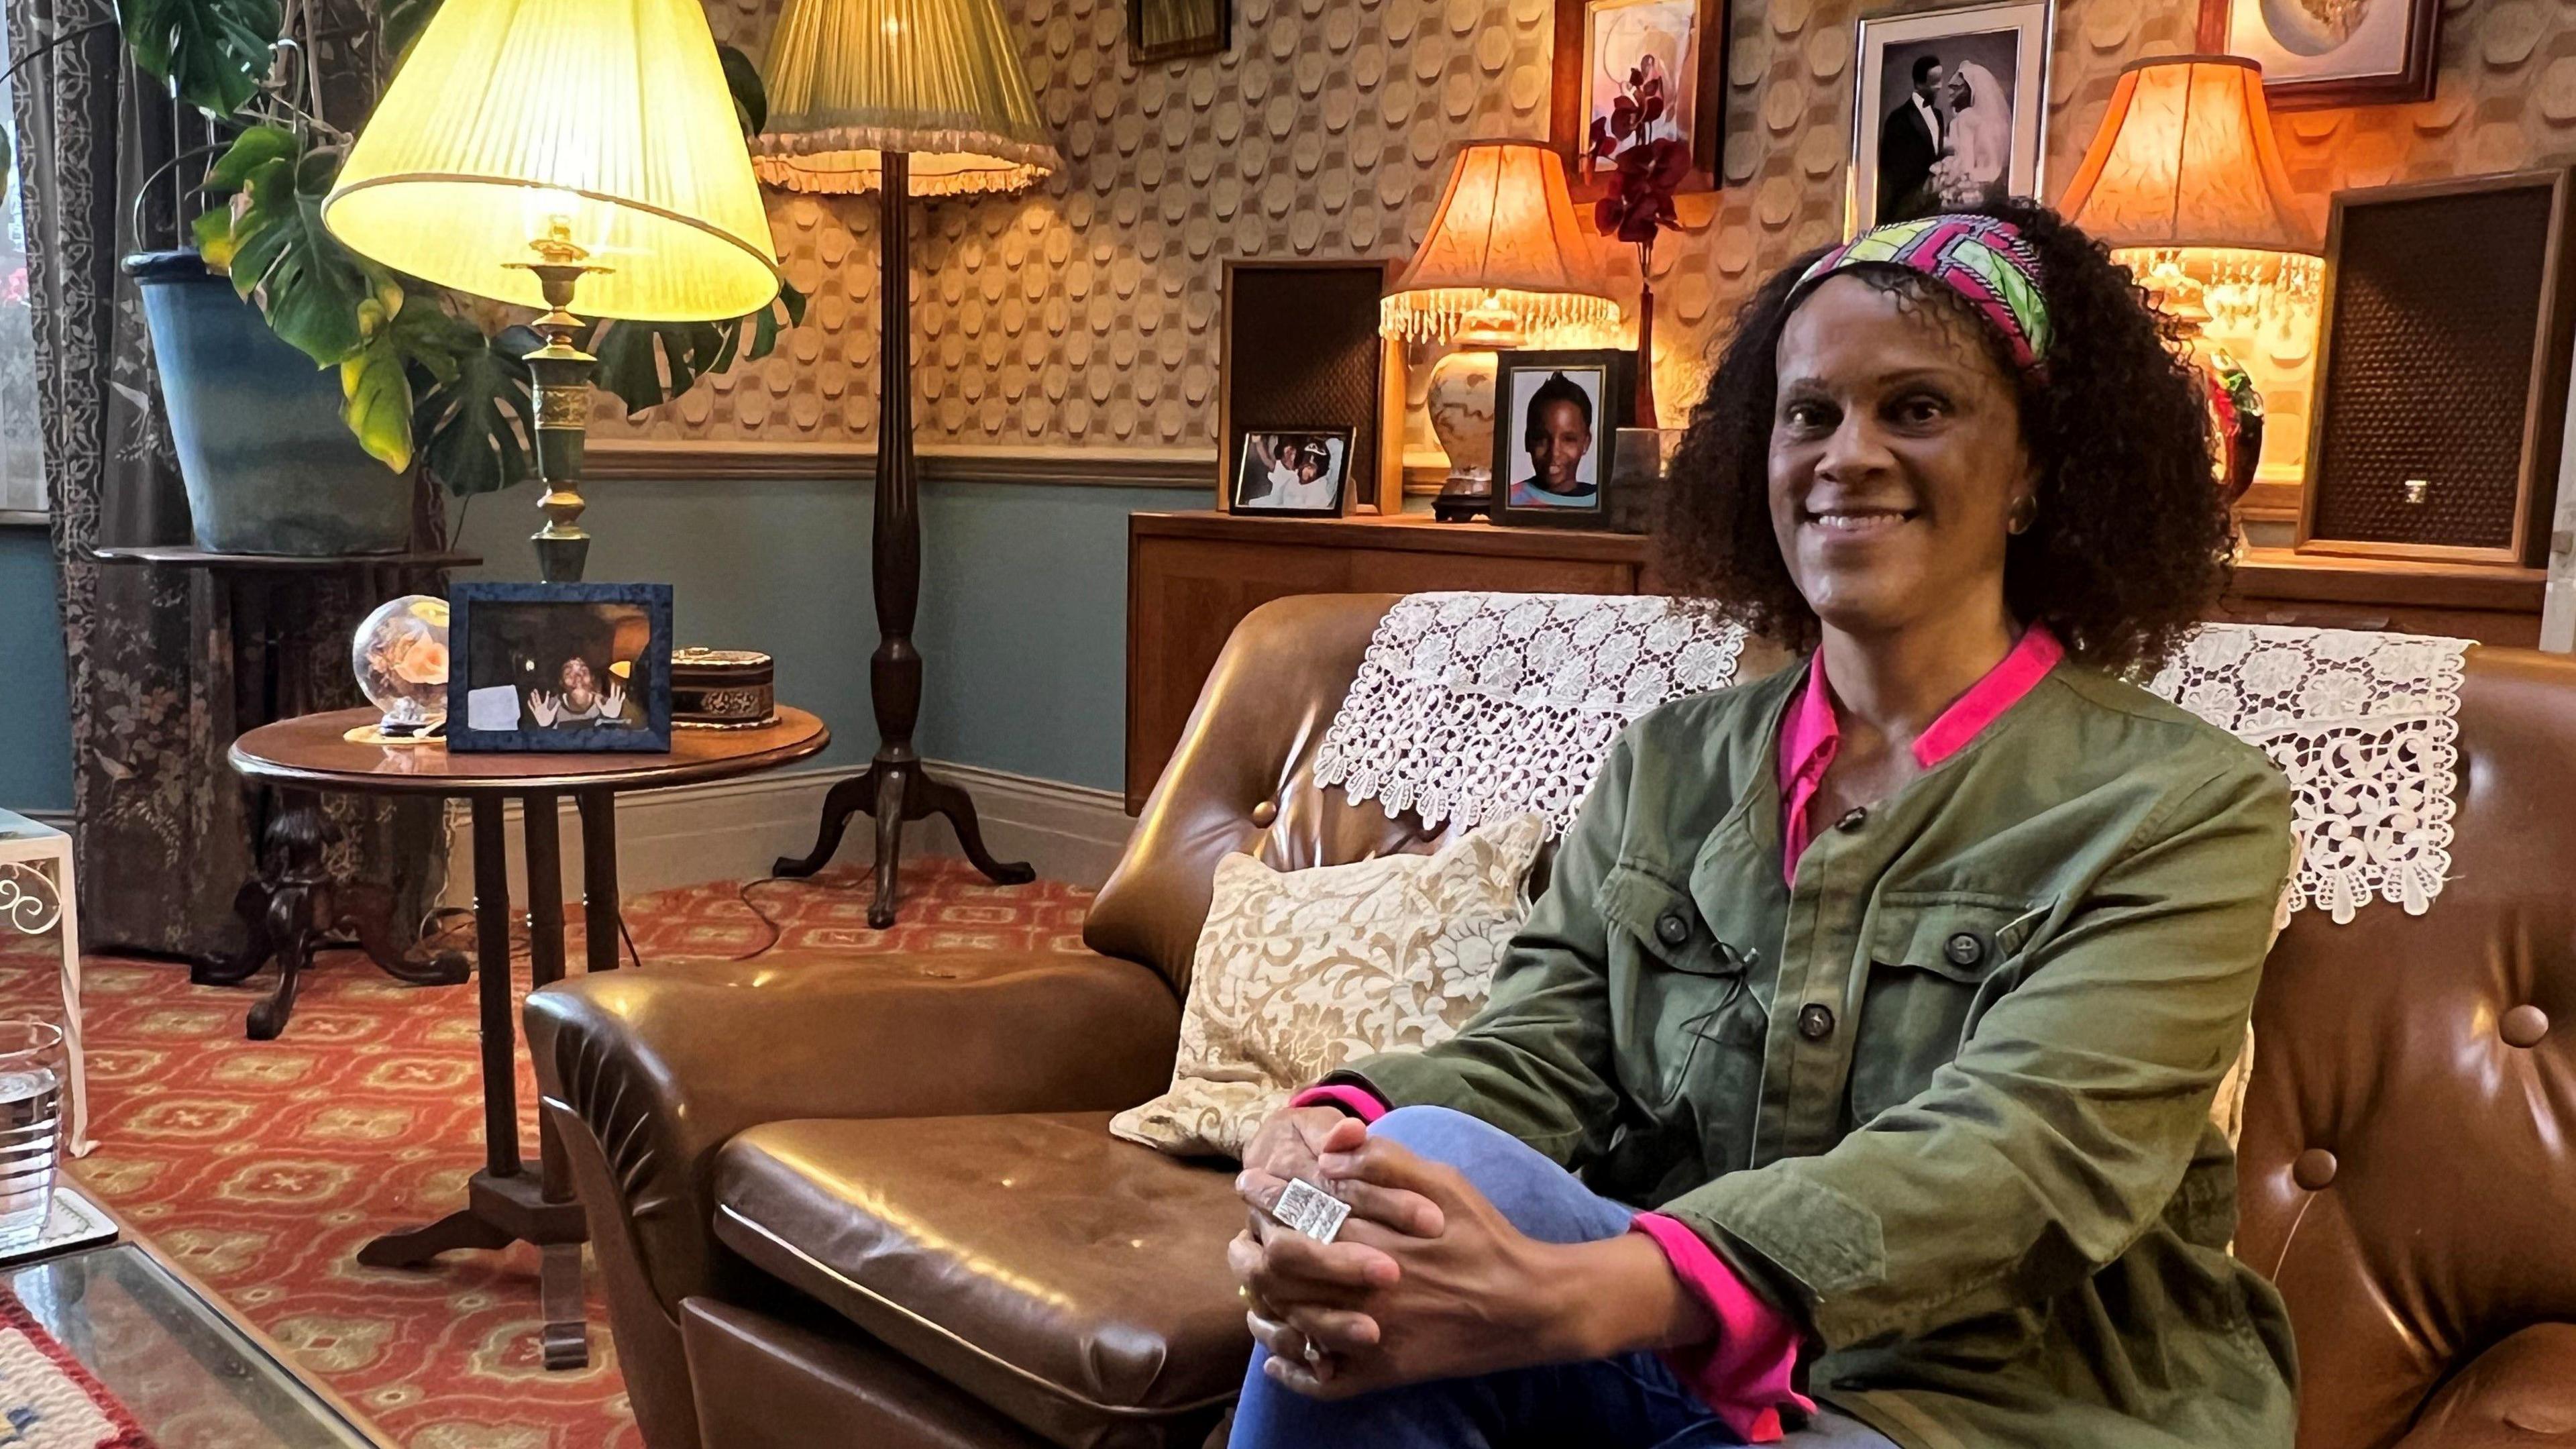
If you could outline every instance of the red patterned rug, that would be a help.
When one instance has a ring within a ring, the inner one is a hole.
[[[95,1153],[71,1167],[76,1177],[307,1371],[407,1449],[641,1449],[595,1291],[590,1368],[546,1373],[536,1346],[537,1263],[532,1249],[455,1253],[425,1271],[376,1270],[355,1263],[356,1248],[379,1234],[434,1218],[458,1204],[482,1156],[473,987],[402,987],[354,955],[332,954],[311,976],[282,1039],[252,1044],[240,1032],[254,990],[191,987],[181,966],[92,957],[84,993]],[[883,933],[865,927],[867,876],[850,872],[757,886],[751,897],[779,928],[779,951],[868,954],[927,949],[1077,949],[1088,893],[1055,883],[996,889],[958,862],[930,861],[908,869],[900,924]],[[646,969],[687,970],[685,959],[739,955],[759,948],[772,932],[726,884],[666,892],[629,901],[628,928]],[[51,957],[11,945],[0,956],[0,1009],[40,1007],[54,989]],[[533,1161],[533,1082],[521,1053],[523,1137]],[[573,913],[571,960],[580,961],[578,912]]]

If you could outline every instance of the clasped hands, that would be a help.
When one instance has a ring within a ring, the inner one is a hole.
[[[1264,1371],[1285,1387],[1313,1398],[1336,1399],[1407,1384],[1601,1356],[1616,1349],[1591,1337],[1594,1316],[1585,1312],[1585,1255],[1615,1244],[1544,1244],[1521,1233],[1455,1169],[1420,1157],[1333,1107],[1288,1108],[1267,1121],[1246,1150],[1237,1189],[1250,1207],[1248,1227],[1229,1245],[1229,1263],[1244,1292],[1252,1336],[1272,1352]],[[1341,1197],[1353,1210],[1333,1242],[1320,1245],[1268,1215],[1291,1177],[1303,1177]]]

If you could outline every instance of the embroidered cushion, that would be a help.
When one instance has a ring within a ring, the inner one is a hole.
[[[1537,814],[1519,814],[1485,824],[1430,855],[1403,855],[1282,873],[1245,854],[1228,855],[1217,868],[1210,912],[1198,942],[1172,1086],[1165,1094],[1112,1119],[1113,1134],[1176,1154],[1239,1156],[1262,1121],[1301,1088],[1355,1058],[1382,1051],[1426,1048],[1449,1038],[1485,1004],[1494,971],[1529,912],[1528,878],[1547,825]]]

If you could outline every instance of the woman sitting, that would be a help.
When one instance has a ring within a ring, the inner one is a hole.
[[[2257,751],[2125,682],[2172,651],[2221,587],[2230,531],[2213,482],[2200,394],[2125,270],[2047,211],[2013,202],[1877,230],[1771,278],[1745,309],[1683,450],[1666,572],[1762,634],[1815,647],[1810,660],[1761,683],[1677,701],[1640,720],[1615,747],[1481,1016],[1440,1047],[1362,1059],[1269,1121],[1245,1156],[1250,1228],[1231,1248],[1259,1346],[1234,1425],[1234,1445],[1842,1445],[1909,1448],[2286,1449],[2294,1438],[2293,1347],[2280,1297],[2226,1251],[2235,1220],[2232,1154],[2208,1112],[2241,1043],[2291,851],[2289,789]],[[1321,1182],[1353,1209],[1323,1244],[1268,1217],[1289,1178]]]

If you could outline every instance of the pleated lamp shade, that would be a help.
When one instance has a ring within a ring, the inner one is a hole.
[[[1559,155],[1540,141],[1472,141],[1458,152],[1429,232],[1381,306],[1381,333],[1418,342],[1443,343],[1492,333],[1616,321],[1618,312],[1578,227]]]
[[[585,316],[673,321],[719,320],[750,314],[777,295],[778,275],[764,206],[707,21],[697,0],[445,0],[355,143],[323,210],[324,224],[343,243],[384,265],[457,290],[531,307],[543,307],[538,281],[522,265],[540,259],[530,246],[558,225],[600,270],[579,280],[577,308]]]
[[[2136,62],[2121,73],[2103,124],[2058,206],[2062,214],[2111,248],[2211,248],[2313,255],[2320,250],[2318,239],[2291,197],[2262,90],[2260,66],[2233,56],[2179,56]]]
[[[788,0],[769,43],[765,72],[769,109],[767,128],[753,142],[756,168],[762,180],[791,190],[852,194],[878,188],[884,151],[908,153],[910,195],[1006,192],[1023,188],[1061,167],[997,0]]]

